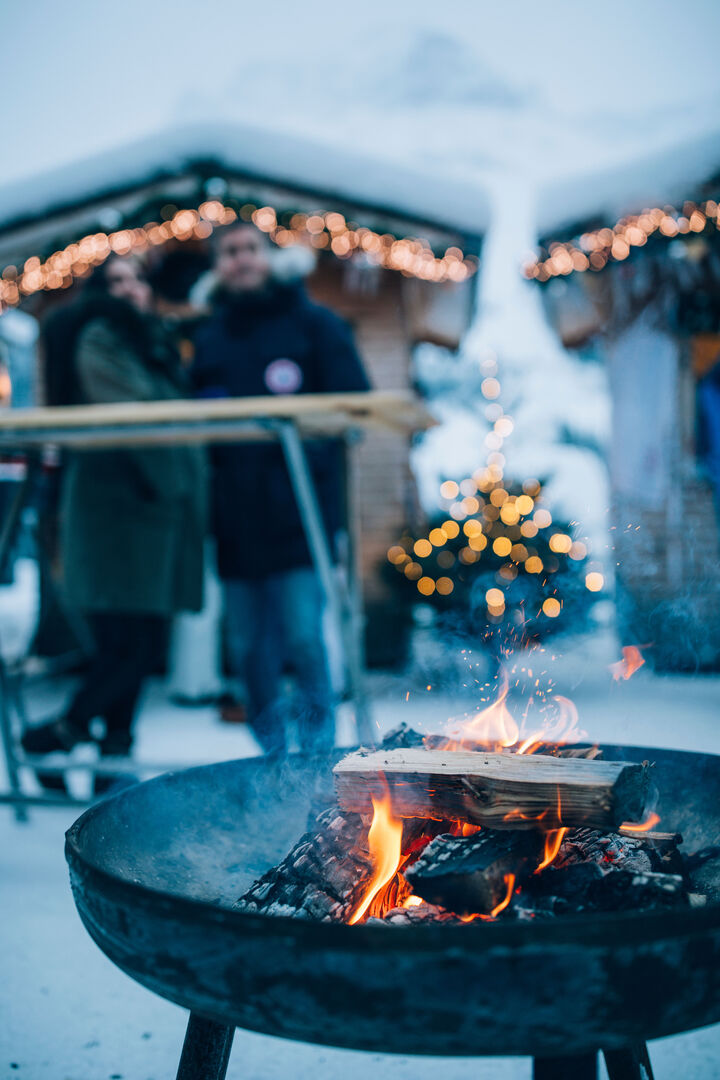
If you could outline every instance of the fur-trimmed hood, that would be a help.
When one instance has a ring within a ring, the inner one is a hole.
[[[172,374],[179,373],[178,353],[171,339],[157,317],[139,311],[127,301],[102,293],[89,291],[73,304],[53,312],[44,323],[41,333],[45,390],[47,405],[67,405],[80,403],[81,399],[77,388],[74,370],[74,355],[80,333],[89,323],[101,319],[111,324],[123,342],[130,345],[148,365],[162,367]]]

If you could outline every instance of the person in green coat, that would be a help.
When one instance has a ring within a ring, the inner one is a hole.
[[[66,462],[60,505],[61,556],[66,599],[87,618],[96,646],[95,656],[68,708],[60,717],[27,730],[21,742],[27,752],[71,751],[78,743],[92,741],[91,722],[103,720],[100,754],[127,754],[131,748],[133,719],[143,684],[161,659],[171,618],[178,612],[199,610],[202,606],[203,546],[206,528],[206,485],[204,452],[193,445],[74,451]],[[57,314],[45,328],[45,377],[49,404],[87,404],[178,399],[189,395],[176,349],[160,320],[152,314],[152,294],[135,259],[113,257],[93,274],[92,285],[78,304]]]

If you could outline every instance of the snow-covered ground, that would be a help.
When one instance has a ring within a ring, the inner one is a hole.
[[[39,1080],[158,1080],[174,1075],[186,1020],[184,1012],[135,984],[110,963],[90,940],[74,911],[63,854],[63,834],[78,812],[74,809],[31,809],[29,823],[17,824],[10,808],[0,806],[0,971],[0,1079]],[[570,694],[578,706],[582,725],[594,738],[720,752],[720,677],[660,678],[643,668],[628,682],[614,683],[606,666],[617,658],[617,644],[607,632],[579,640],[565,656],[552,660],[550,651],[543,657],[555,677],[558,691]],[[428,1080],[441,1074],[446,1080],[530,1080],[529,1059],[423,1059],[364,1054],[293,1043],[238,1031],[228,1077],[246,1080],[304,1080],[343,1075],[346,1079]],[[141,760],[208,761],[258,752],[249,730],[219,724],[210,708],[180,709],[167,701],[163,684],[158,682],[147,696],[139,723],[138,756]],[[383,731],[402,719],[430,727],[476,703],[465,692],[452,694],[453,687],[425,689],[417,680],[396,676],[372,676],[370,680],[374,717]],[[656,1080],[670,1080],[682,1074],[701,1080],[720,1078],[720,1025],[651,1044]],[[65,688],[60,683],[32,691],[32,715],[43,716],[57,707]],[[343,707],[338,734],[344,742],[352,738],[350,709]]]

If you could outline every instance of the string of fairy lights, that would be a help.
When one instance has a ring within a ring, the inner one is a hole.
[[[68,288],[75,279],[85,277],[112,254],[124,255],[139,254],[171,240],[207,239],[215,229],[240,219],[253,223],[280,247],[305,244],[319,251],[327,250],[342,260],[361,254],[368,263],[430,282],[462,282],[477,271],[477,259],[450,245],[441,256],[436,256],[427,240],[413,237],[399,237],[350,222],[340,212],[312,213],[294,213],[285,224],[274,207],[245,204],[238,211],[216,200],[208,200],[195,209],[168,207],[169,218],[162,222],[153,221],[136,228],[126,228],[113,232],[94,232],[43,259],[36,255],[27,259],[22,267],[6,266],[0,277],[0,309],[18,305],[23,299],[43,290],[49,291]]]
[[[481,391],[486,400],[485,415],[492,427],[484,439],[488,452],[485,465],[460,481],[444,480],[439,489],[441,505],[448,515],[447,520],[416,540],[407,534],[388,550],[387,558],[397,571],[415,583],[421,596],[448,595],[454,591],[453,579],[448,575],[429,576],[417,560],[427,558],[435,548],[438,568],[450,571],[457,561],[466,567],[477,563],[488,550],[505,560],[497,571],[497,586],[486,589],[485,600],[488,614],[493,621],[501,621],[506,609],[504,586],[515,580],[518,574],[543,575],[549,572],[532,540],[544,531],[549,531],[548,545],[552,553],[582,562],[588,555],[587,544],[561,531],[552,531],[553,520],[550,511],[542,506],[542,484],[536,479],[524,480],[521,494],[511,494],[503,485],[506,460],[502,450],[503,443],[514,431],[514,422],[497,400],[501,394],[497,360],[487,357],[481,363],[482,380]],[[559,617],[563,600],[549,595],[542,603],[542,614],[551,619]],[[604,576],[597,570],[589,570],[585,576],[585,587],[591,592],[600,592],[604,586]],[[443,548],[461,535],[466,542],[457,553]]]
[[[700,203],[686,201],[680,210],[671,206],[643,210],[640,214],[624,216],[612,227],[605,227],[585,232],[565,242],[555,241],[548,244],[546,254],[541,253],[524,265],[523,272],[527,278],[543,283],[554,277],[567,276],[575,272],[602,271],[609,263],[625,261],[635,249],[643,247],[653,235],[671,240],[683,235],[702,234],[706,229],[720,230],[720,207],[713,199]]]

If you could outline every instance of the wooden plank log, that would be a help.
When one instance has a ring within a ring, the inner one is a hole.
[[[252,421],[293,420],[304,437],[339,435],[351,428],[382,428],[409,434],[437,423],[419,399],[407,391],[376,391],[328,394],[272,395],[247,398],[129,402],[7,410],[0,415],[0,447],[37,446],[50,442],[60,445],[96,447],[201,441],[240,441],[264,436],[259,426],[242,427]]]
[[[433,750],[413,747],[369,752],[357,751],[344,758],[333,768],[337,800],[343,809],[361,813],[372,812],[372,796],[381,797],[389,787],[396,816],[464,821],[496,829],[553,829],[560,824],[571,827],[587,826],[604,830],[613,829],[626,820],[642,820],[650,785],[648,765],[549,756]]]
[[[429,903],[441,906],[459,915],[479,913],[489,914],[506,896],[508,889],[508,875],[513,874],[513,887],[527,880],[541,861],[545,837],[538,831],[503,831],[483,829],[479,833],[466,837],[443,834],[432,840],[415,862],[404,871],[404,875],[413,892]]]

